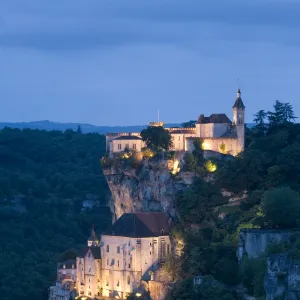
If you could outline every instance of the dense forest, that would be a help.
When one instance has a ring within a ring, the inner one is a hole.
[[[216,166],[213,176],[203,172],[204,162],[199,148],[191,154],[186,154],[186,163],[185,168],[190,171],[194,170],[198,176],[191,188],[179,194],[176,203],[177,210],[180,217],[172,232],[175,239],[184,241],[185,245],[183,257],[170,257],[165,267],[178,281],[168,296],[167,300],[216,299],[230,300],[237,299],[234,287],[241,283],[246,287],[249,294],[254,296],[258,299],[265,299],[263,282],[266,265],[266,256],[250,261],[245,260],[239,265],[236,258],[237,240],[240,228],[300,228],[300,124],[294,123],[295,117],[291,105],[277,101],[273,110],[269,112],[259,111],[255,116],[256,127],[246,130],[246,149],[237,158],[228,160],[211,162]],[[287,245],[277,245],[268,249],[266,254],[271,253],[287,252],[290,257],[300,259],[300,246],[299,237],[293,237],[293,242]],[[238,205],[228,206],[228,198],[221,193],[222,189],[233,192],[243,199]],[[192,277],[205,274],[206,282],[197,289],[192,288]],[[247,197],[241,197],[246,193]]]
[[[105,137],[98,134],[82,134],[79,127],[77,131],[67,130],[63,132],[4,128],[0,133],[0,296],[4,300],[18,300],[47,299],[47,290],[56,278],[56,266],[66,249],[77,249],[85,242],[93,224],[98,232],[106,229],[111,223],[111,215],[106,205],[108,190],[99,162],[105,151]],[[84,202],[90,203],[85,207]],[[88,208],[92,204],[94,208]]]

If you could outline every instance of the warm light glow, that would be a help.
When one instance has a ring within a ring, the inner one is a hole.
[[[180,169],[179,165],[179,161],[177,160],[175,160],[173,166],[171,173],[174,175],[177,175],[175,174],[179,173]]]
[[[208,172],[215,172],[217,169],[217,165],[210,160],[208,160],[205,164],[205,166]]]
[[[202,146],[201,145],[202,150],[209,150],[210,146],[208,142],[207,141],[203,141]]]
[[[141,297],[143,295],[140,293],[136,293],[136,295],[135,293],[136,297]]]
[[[127,159],[131,157],[132,153],[130,152],[127,153],[127,152],[123,154],[123,158]]]

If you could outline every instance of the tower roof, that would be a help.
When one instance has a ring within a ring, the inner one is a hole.
[[[237,108],[240,109],[238,108],[244,109],[245,107],[243,102],[241,98],[241,93],[240,89],[238,89],[237,94],[236,100],[234,104],[233,108]]]
[[[94,230],[94,228],[92,228],[90,236],[88,240],[91,241],[99,241],[99,239],[98,239]]]

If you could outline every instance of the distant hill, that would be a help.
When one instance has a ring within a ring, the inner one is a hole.
[[[33,129],[47,130],[48,131],[55,130],[64,131],[68,129],[77,130],[77,128],[80,124],[81,129],[83,133],[91,133],[95,132],[96,133],[105,134],[108,132],[116,133],[114,132],[138,132],[147,127],[147,125],[127,126],[97,126],[89,124],[81,123],[64,123],[54,122],[47,120],[42,121],[22,122],[0,122],[0,129],[6,127],[24,129],[26,128]],[[180,124],[166,124],[167,127],[171,127],[180,126]]]
[[[54,122],[47,120],[42,121],[22,122],[0,122],[0,129],[6,127],[24,129],[26,128],[31,129],[36,129],[45,130],[49,131],[54,130],[64,131],[68,129],[77,130],[77,128],[80,124],[81,129],[83,133],[96,133],[105,134],[108,132],[114,133],[119,132],[138,132],[142,130],[147,127],[147,125],[125,126],[97,126],[89,124],[83,123],[66,123]],[[171,123],[167,123],[165,127],[177,127],[181,124]],[[248,127],[252,127],[254,124],[247,124]]]

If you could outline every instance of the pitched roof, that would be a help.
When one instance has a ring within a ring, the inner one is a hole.
[[[127,136],[121,136],[114,139],[115,140],[141,140],[141,138],[137,136],[129,135]]]
[[[79,256],[80,258],[84,258],[87,254],[90,249],[92,255],[94,258],[95,259],[101,259],[101,256],[100,247],[95,246],[89,247],[87,246],[80,250],[78,257]]]
[[[74,260],[66,260],[68,261],[60,262],[58,265],[58,269],[64,269],[64,265],[65,267],[65,269],[72,269],[72,268],[76,269],[76,261]]]
[[[213,114],[209,117],[206,117],[202,114],[201,114],[198,119],[198,124],[202,124],[217,123],[227,123],[231,124],[232,123],[230,119],[225,115],[227,114]]]
[[[121,216],[113,225],[112,230],[112,234],[117,236],[132,237],[153,237],[160,236],[169,235],[170,231],[170,225],[169,227],[168,217],[165,213],[157,212],[139,212],[137,213],[126,213]]]
[[[94,228],[92,228],[90,236],[88,240],[91,241],[98,241],[99,240],[97,236],[96,235],[95,230],[94,232]]]
[[[240,108],[244,109],[245,107],[243,102],[241,98],[241,92],[239,88],[238,90],[236,100],[234,104],[233,108]]]

